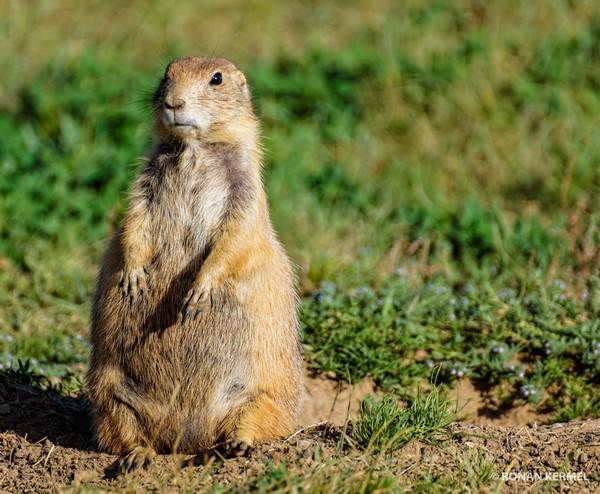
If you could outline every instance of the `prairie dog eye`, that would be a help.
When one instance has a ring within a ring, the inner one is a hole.
[[[212,85],[220,85],[222,82],[222,75],[220,72],[216,72],[212,77],[209,84]]]

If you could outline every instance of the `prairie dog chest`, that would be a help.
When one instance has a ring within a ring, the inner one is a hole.
[[[163,240],[175,240],[179,239],[203,245],[222,227],[223,219],[229,207],[230,186],[226,170],[216,157],[207,153],[192,154],[185,151],[179,158],[164,169],[161,180],[157,183],[156,198],[152,206],[154,220]]]

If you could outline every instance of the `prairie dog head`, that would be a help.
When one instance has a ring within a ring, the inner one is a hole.
[[[252,107],[250,92],[244,74],[229,61],[221,59],[189,57],[176,60],[169,64],[153,98],[153,106],[157,133],[161,139],[169,141],[181,141],[187,144],[198,142],[229,142],[242,141],[256,131],[257,126]]]

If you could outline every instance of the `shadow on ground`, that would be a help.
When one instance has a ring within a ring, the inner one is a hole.
[[[46,390],[41,388],[38,381],[25,372],[8,370],[0,373],[0,433],[11,431],[33,443],[47,439],[53,443],[60,446],[82,450],[95,450],[92,432],[92,424],[89,406],[84,397],[79,396],[75,398],[60,392],[60,390]]]

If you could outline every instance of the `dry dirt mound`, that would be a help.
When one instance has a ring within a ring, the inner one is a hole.
[[[376,458],[357,447],[352,439],[352,425],[345,428],[326,424],[306,427],[288,439],[259,445],[246,457],[198,465],[195,458],[178,455],[159,456],[151,467],[124,478],[110,478],[107,473],[116,458],[96,451],[91,436],[89,415],[83,401],[48,394],[33,387],[0,379],[0,488],[2,492],[77,491],[83,483],[104,490],[120,490],[127,486],[133,489],[158,489],[172,491],[209,488],[217,483],[240,486],[245,489],[260,486],[260,475],[267,474],[269,478],[301,475],[323,485],[333,482],[334,490],[353,492],[348,483],[357,478],[396,476],[408,488],[427,477],[474,492],[480,491],[483,486],[472,479],[479,477],[485,485],[498,486],[500,492],[530,491],[543,487],[558,492],[596,492],[600,481],[600,420],[542,426],[509,427],[455,423],[451,428],[454,435],[440,446],[432,446],[415,441],[388,458]],[[321,413],[329,414],[333,401],[323,399]],[[344,417],[350,403],[355,401],[346,399],[343,410]],[[338,396],[338,403],[344,403],[345,396]],[[316,404],[305,418],[317,411]],[[336,386],[327,382],[318,386]]]

